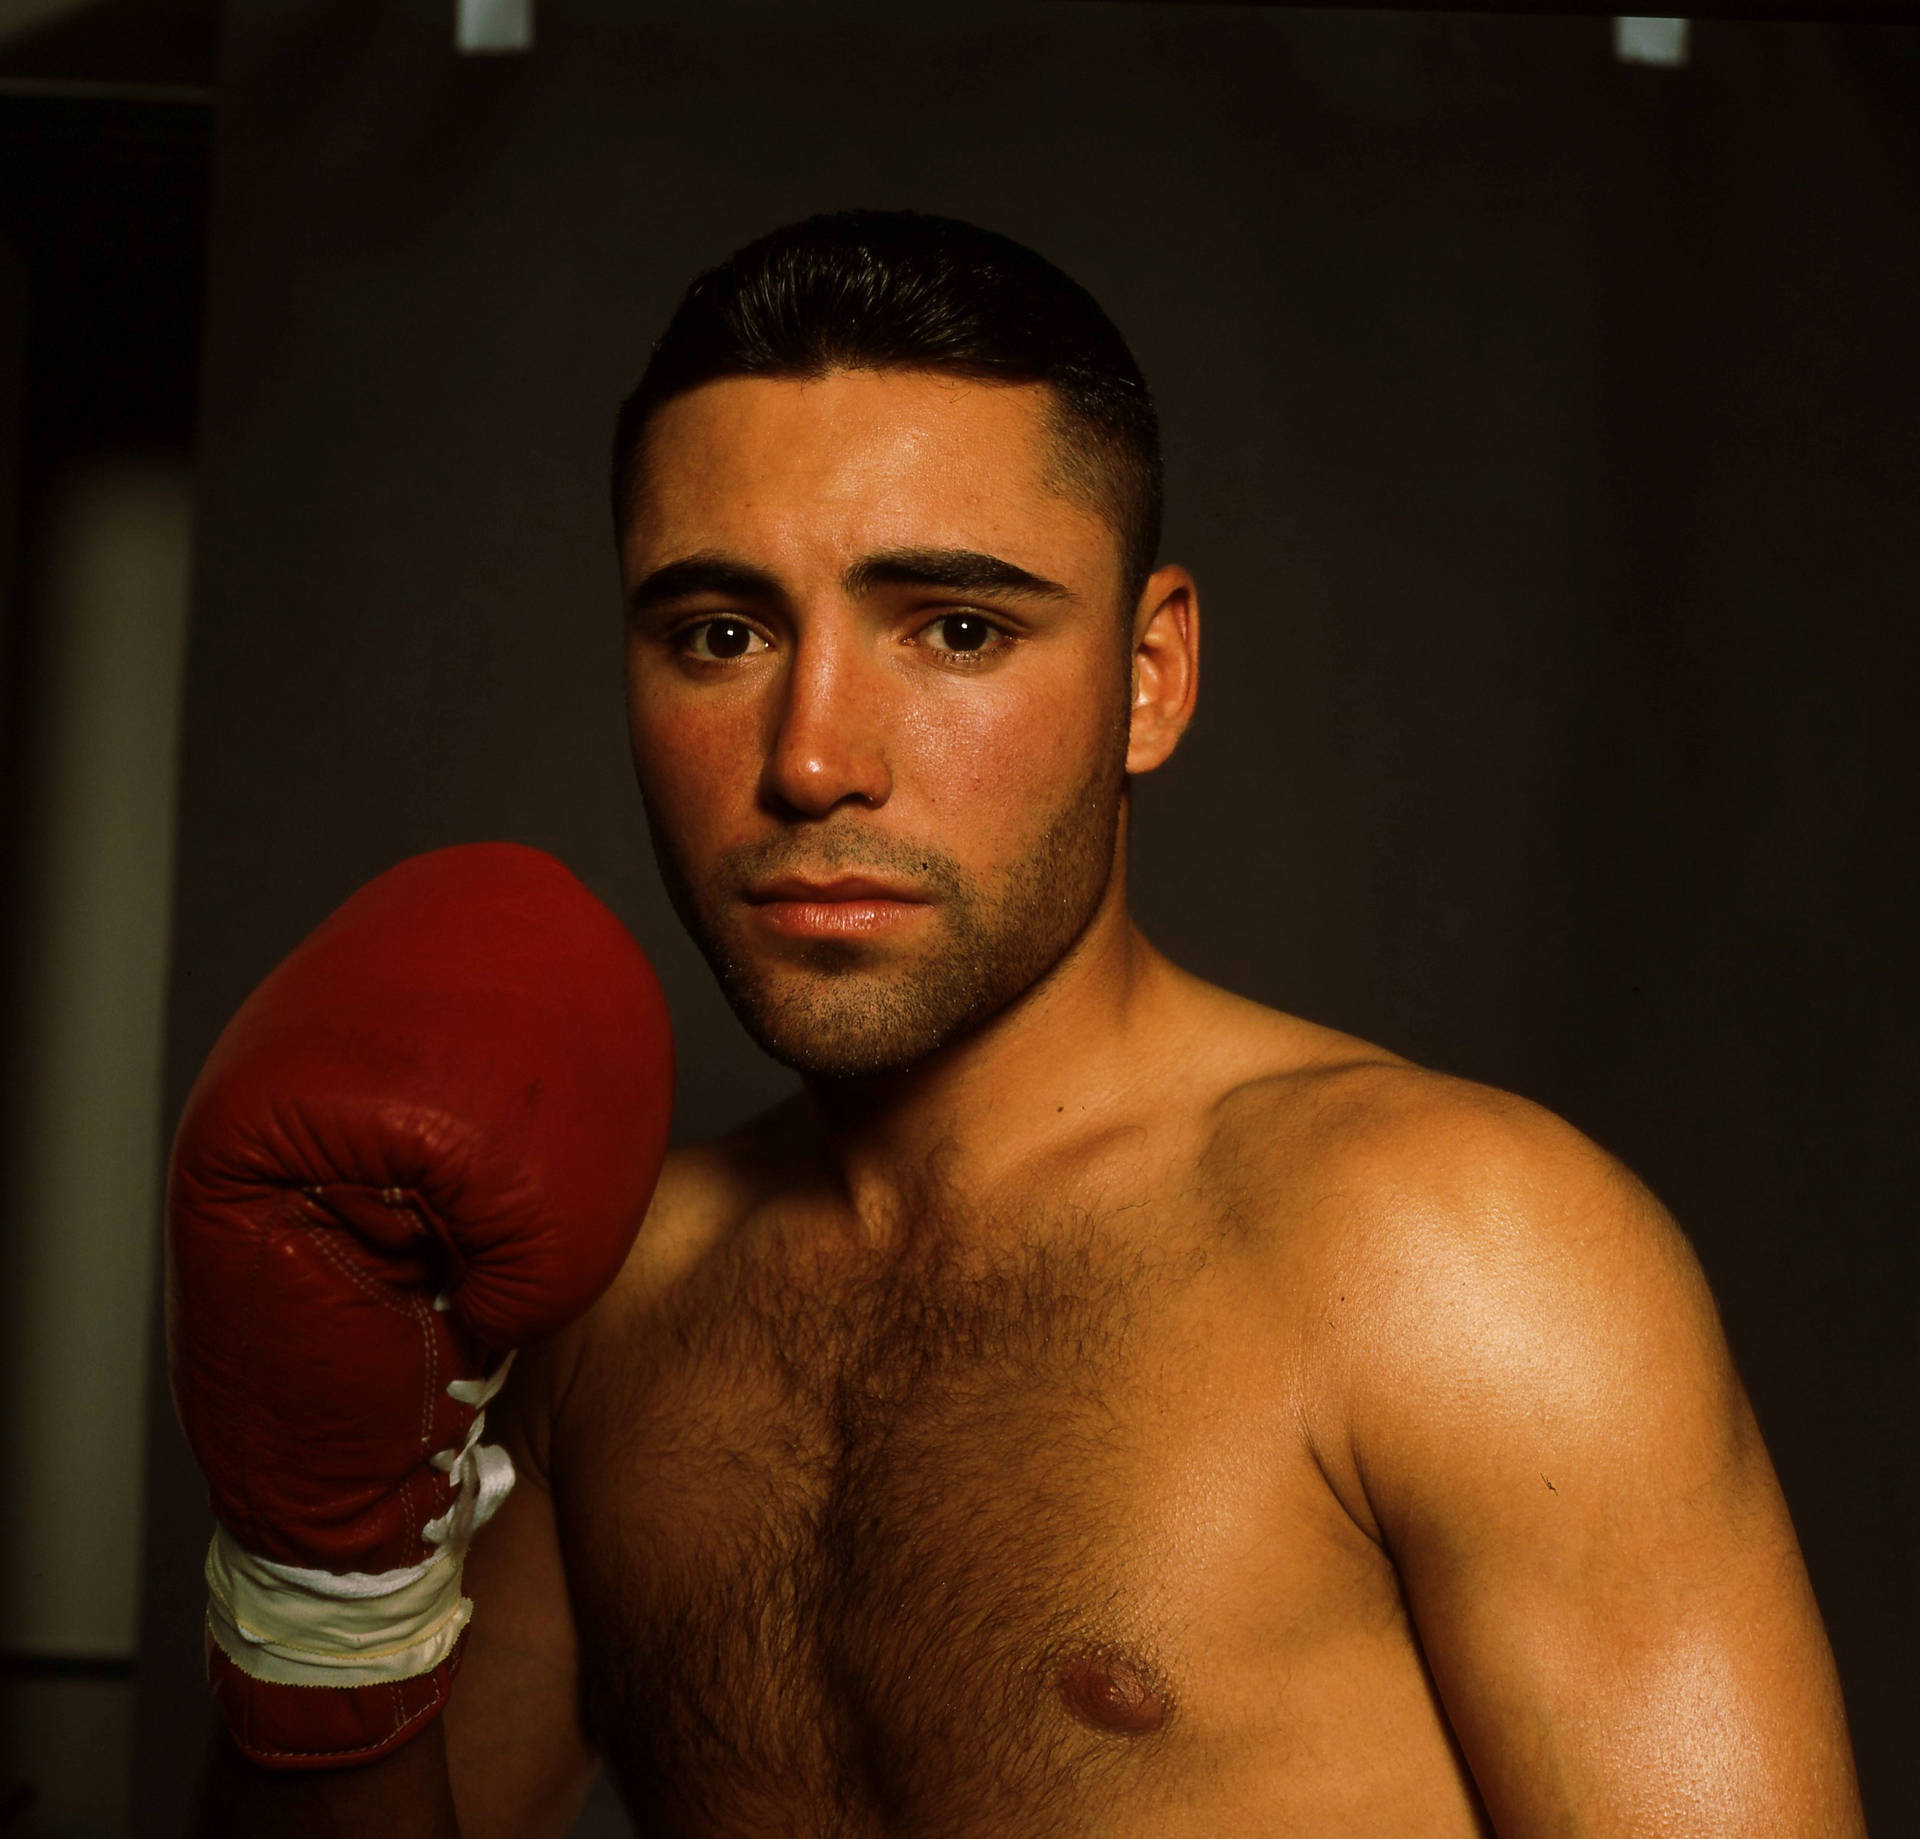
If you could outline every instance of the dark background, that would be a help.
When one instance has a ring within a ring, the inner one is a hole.
[[[1131,340],[1160,398],[1171,474],[1167,554],[1197,571],[1207,617],[1201,719],[1176,762],[1140,788],[1134,901],[1148,934],[1185,965],[1253,996],[1545,1102],[1626,1159],[1676,1211],[1703,1257],[1786,1488],[1840,1662],[1872,1822],[1885,1834],[1912,1824],[1911,1553],[1910,704],[1920,389],[1920,38],[1911,27],[1696,22],[1683,68],[1618,63],[1607,21],[1113,3],[830,11],[541,1],[530,55],[459,58],[441,0],[227,0],[219,64],[197,421],[199,533],[183,756],[168,1121],[225,1017],[272,962],[355,885],[402,855],[472,837],[515,837],[558,852],[628,919],[662,968],[682,1046],[681,1136],[712,1131],[785,1087],[735,1026],[667,910],[647,850],[623,741],[617,593],[602,477],[611,412],[690,274],[765,227],[826,207],[903,204],[972,218],[1031,242],[1092,288]],[[206,1725],[198,1683],[204,1500],[156,1369],[136,1777],[148,1832],[177,1828]],[[139,287],[138,244],[103,216],[95,232]],[[206,147],[171,155],[190,210]],[[152,256],[153,298],[200,280]]]

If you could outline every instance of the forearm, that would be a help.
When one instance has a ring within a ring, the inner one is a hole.
[[[191,1839],[370,1839],[459,1839],[441,1722],[436,1718],[416,1737],[371,1763],[347,1768],[276,1770],[261,1767],[241,1755],[223,1728],[213,1733]]]

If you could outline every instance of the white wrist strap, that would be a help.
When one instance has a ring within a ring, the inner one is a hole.
[[[215,1641],[240,1670],[257,1679],[287,1685],[348,1687],[401,1679],[428,1672],[445,1659],[471,1615],[471,1602],[460,1594],[461,1560],[447,1555],[422,1566],[376,1575],[357,1573],[342,1576],[279,1565],[246,1553],[218,1527],[207,1556],[208,1622]],[[333,1594],[338,1586],[359,1586],[350,1594]]]
[[[448,1511],[423,1527],[423,1537],[441,1551],[421,1564],[383,1573],[334,1573],[275,1563],[246,1552],[218,1525],[207,1554],[208,1622],[216,1643],[242,1672],[264,1681],[290,1685],[348,1687],[407,1678],[430,1671],[447,1657],[472,1614],[472,1602],[460,1594],[460,1579],[467,1543],[503,1502],[515,1479],[506,1451],[480,1443],[485,1409],[477,1411],[464,1447],[432,1458],[458,1489]],[[485,1381],[454,1381],[447,1389],[458,1402],[483,1406],[500,1390],[512,1355]]]

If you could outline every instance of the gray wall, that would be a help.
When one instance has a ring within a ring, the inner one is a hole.
[[[1911,33],[1700,23],[1684,70],[1617,65],[1605,22],[1110,5],[835,14],[542,1],[532,56],[458,60],[443,0],[229,0],[205,354],[199,562],[186,717],[168,1103],[175,1109],[223,1018],[275,959],[352,886],[403,854],[471,837],[514,836],[560,852],[628,918],[663,968],[683,1047],[682,1134],[707,1132],[782,1088],[724,1011],[658,891],[623,750],[615,584],[601,479],[610,412],[691,271],[774,222],[844,203],[908,204],[972,217],[1033,242],[1092,287],[1131,337],[1163,403],[1172,472],[1168,551],[1197,569],[1210,618],[1202,718],[1182,757],[1142,795],[1136,902],[1150,933],[1186,964],[1248,993],[1552,1104],[1640,1169],[1696,1237],[1785,1481],[1845,1673],[1863,1766],[1883,1831],[1914,1809],[1895,1685],[1904,1678],[1906,1374],[1895,1370],[1912,1228],[1904,1163],[1902,804],[1895,658],[1915,589],[1916,70]],[[199,1486],[156,1383],[140,1768],[153,1832],[176,1822],[198,1750]]]

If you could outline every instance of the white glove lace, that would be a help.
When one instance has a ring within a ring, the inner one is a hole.
[[[455,1380],[446,1389],[456,1402],[478,1406],[463,1447],[430,1458],[456,1487],[449,1510],[423,1526],[422,1537],[438,1551],[418,1565],[381,1573],[336,1573],[285,1565],[249,1554],[218,1524],[206,1560],[209,1626],[216,1642],[240,1670],[255,1678],[280,1684],[348,1687],[406,1678],[431,1671],[448,1655],[471,1616],[472,1604],[459,1590],[467,1544],[503,1503],[515,1480],[507,1451],[481,1443],[487,1405],[500,1390],[513,1360],[511,1352],[485,1380]]]

